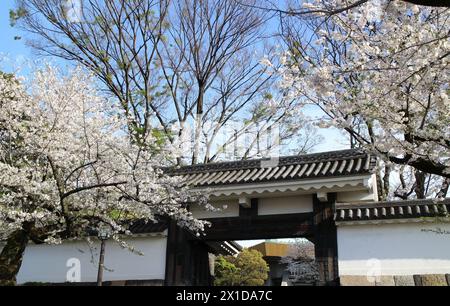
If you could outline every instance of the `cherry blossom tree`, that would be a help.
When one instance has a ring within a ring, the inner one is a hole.
[[[450,105],[448,97],[449,89],[449,53],[450,10],[446,8],[421,7],[400,1],[387,1],[381,0],[361,4],[351,9],[332,15],[315,14],[315,18],[294,17],[283,20],[281,31],[289,50],[281,57],[285,65],[280,71],[283,77],[282,87],[291,89],[290,94],[321,109],[325,115],[322,122],[324,127],[335,126],[347,132],[355,144],[381,157],[385,165],[384,173],[389,177],[392,166],[412,167],[416,173],[415,181],[423,187],[424,174],[430,174],[445,178],[440,195],[446,195],[450,176]],[[344,0],[304,2],[304,7],[312,11],[319,11],[327,7],[342,7]]]
[[[0,284],[14,284],[16,275],[20,268],[24,251],[29,241],[37,243],[60,243],[64,240],[87,238],[106,226],[111,230],[112,238],[123,246],[132,249],[120,236],[131,234],[127,227],[136,219],[154,222],[166,218],[175,219],[179,225],[198,233],[203,230],[205,222],[194,219],[185,206],[191,200],[207,206],[205,198],[188,191],[176,177],[167,177],[160,168],[167,164],[173,153],[166,150],[165,146],[149,134],[142,141],[128,130],[127,116],[97,92],[93,77],[78,68],[64,76],[54,68],[48,67],[37,72],[29,83],[10,75],[0,73],[0,239],[6,241],[0,255]]]
[[[306,242],[301,238],[294,243],[290,245],[286,256],[282,257],[280,261],[282,263],[287,264],[287,270],[290,274],[290,278],[295,282],[315,282],[319,280],[319,270],[314,254],[314,245],[310,242]]]
[[[246,7],[252,7],[252,8],[272,13],[278,15],[298,16],[319,15],[330,16],[345,12],[369,2],[369,0],[339,1],[323,1],[324,5],[318,6],[308,6],[301,5],[302,1],[298,0],[286,1],[285,8],[277,2],[266,0],[261,1],[262,4],[255,5],[249,4],[239,0],[234,0],[240,5]],[[448,7],[450,5],[444,1],[422,0],[394,0],[397,1],[403,1],[419,5],[435,7]]]

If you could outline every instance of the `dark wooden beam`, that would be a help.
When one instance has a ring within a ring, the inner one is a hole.
[[[211,285],[211,281],[209,267],[209,257],[208,259],[209,246],[204,242],[198,239],[194,234],[183,228],[177,225],[176,221],[171,220],[169,224],[168,231],[166,253],[166,260],[165,279],[164,284],[167,286],[192,285]]]
[[[250,207],[248,208],[242,207],[244,206],[239,205],[239,216],[242,217],[253,217],[258,215],[258,199],[256,198],[252,198],[250,201]]]
[[[319,266],[320,280],[320,285],[339,285],[338,264],[337,235],[337,231],[334,218],[336,195],[335,193],[328,193],[328,201],[322,202],[318,199],[316,194],[313,195],[314,227],[315,259]]]
[[[178,229],[175,221],[169,221],[168,230],[167,242],[166,251],[166,258],[165,275],[164,286],[171,286],[175,285],[176,275],[176,263],[177,245],[177,241]]]
[[[229,217],[223,218],[212,218],[207,220],[212,223],[211,227],[205,230],[206,236],[201,237],[204,240],[214,240],[218,241],[231,240],[268,239],[283,238],[312,237],[313,231],[312,213],[298,213],[296,214],[286,214],[274,215]]]

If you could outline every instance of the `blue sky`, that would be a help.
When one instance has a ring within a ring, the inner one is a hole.
[[[15,36],[21,36],[19,30],[14,28],[10,27],[9,16],[9,11],[13,8],[14,4],[14,0],[2,0],[2,4],[0,7],[0,51],[0,56],[9,58],[6,60],[2,60],[1,66],[3,70],[7,70],[14,69],[16,64],[21,61],[27,58],[30,58],[31,53],[29,48],[26,47],[23,39],[19,40],[14,39]]]
[[[6,72],[15,72],[26,77],[27,72],[26,63],[38,60],[38,58],[32,52],[31,48],[27,47],[25,43],[26,39],[26,34],[21,32],[19,29],[10,27],[9,12],[14,6],[14,0],[2,0],[2,6],[0,6],[0,69]],[[325,140],[314,149],[315,152],[336,150],[348,148],[348,145],[345,145],[345,139],[340,132],[334,129],[321,129],[319,132]],[[251,246],[264,240],[258,240],[256,241],[239,242],[245,246]],[[23,37],[19,40],[13,39],[17,36]],[[20,70],[16,70],[20,67]]]
[[[0,8],[0,60],[0,69],[7,72],[15,72],[25,77],[28,72],[27,63],[36,61],[38,58],[26,44],[26,40],[27,34],[22,32],[18,29],[10,26],[9,16],[9,12],[14,6],[14,0],[2,0],[2,5]],[[313,150],[317,152],[344,149],[348,146],[344,144],[345,140],[339,131],[331,129],[322,129],[318,132],[323,136],[324,141]],[[314,109],[307,112],[310,117],[314,115]],[[23,37],[19,40],[13,39],[17,36]],[[20,71],[16,69],[21,68]]]

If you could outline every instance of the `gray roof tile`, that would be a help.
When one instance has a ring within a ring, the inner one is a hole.
[[[431,199],[399,201],[375,202],[368,203],[336,204],[335,221],[354,221],[373,220],[394,219],[415,218],[432,217],[447,216],[450,209],[450,197],[439,201]]]
[[[280,157],[278,161],[273,167],[267,166],[269,159],[262,159],[215,163],[203,164],[173,168],[164,168],[169,175],[177,176],[181,176],[187,185],[196,186],[207,186],[264,182],[275,181],[325,177],[367,174],[371,173],[376,163],[376,158],[358,149],[345,150],[301,155]]]

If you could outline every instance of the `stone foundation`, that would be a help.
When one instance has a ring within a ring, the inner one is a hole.
[[[103,282],[103,286],[164,286],[164,280],[155,279],[157,280],[139,280],[107,281]],[[68,283],[49,283],[34,282],[30,283],[26,283],[22,286],[95,286],[98,285],[94,282],[90,282]]]
[[[340,276],[340,285],[343,286],[450,286],[450,274],[427,274],[425,275],[410,275],[390,276],[372,277],[352,275],[344,275]]]

